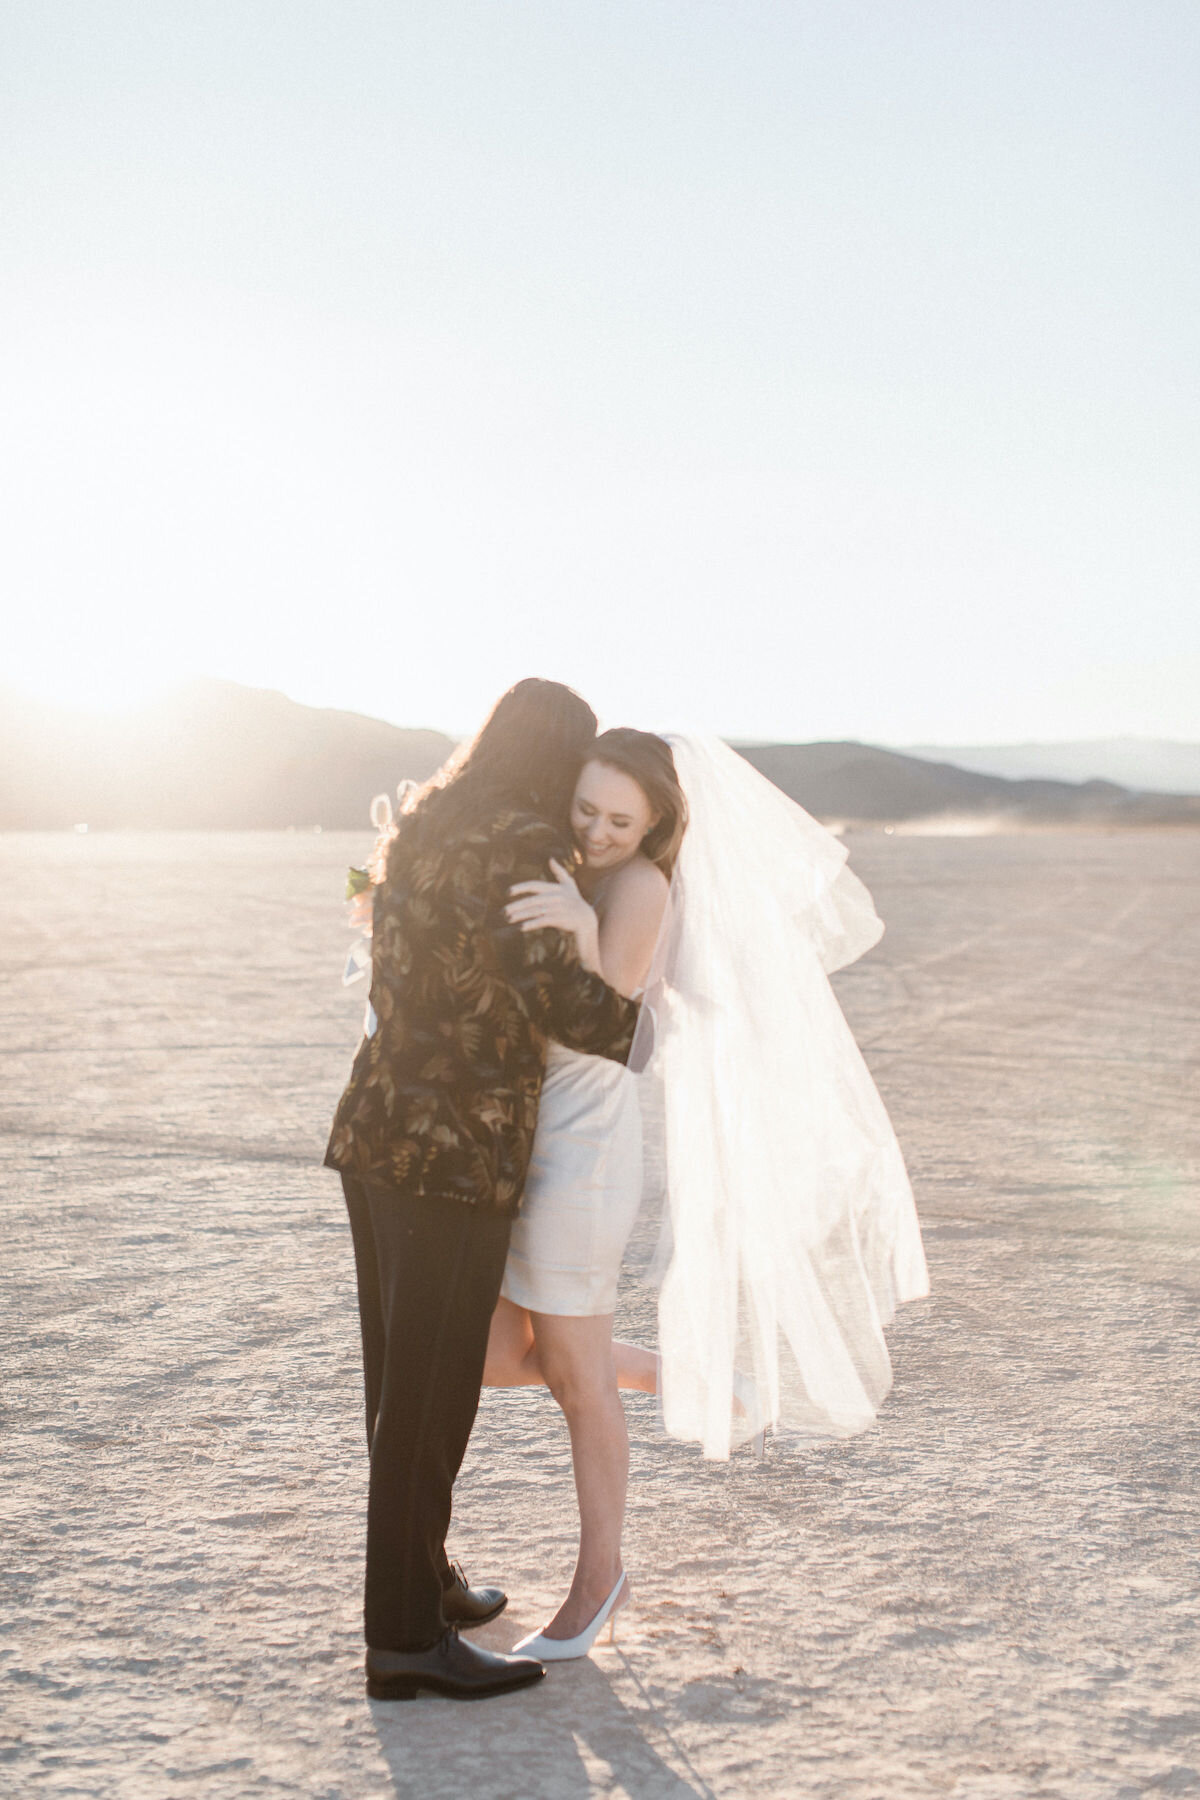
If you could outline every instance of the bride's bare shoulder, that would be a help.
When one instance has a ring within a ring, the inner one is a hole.
[[[665,905],[669,886],[667,878],[659,868],[640,852],[613,873],[609,880],[605,897],[607,910],[617,906],[623,911],[660,912]]]

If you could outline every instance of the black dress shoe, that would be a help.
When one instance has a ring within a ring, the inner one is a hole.
[[[507,1605],[507,1596],[501,1589],[493,1587],[471,1588],[460,1563],[450,1563],[453,1580],[451,1586],[442,1592],[442,1611],[447,1624],[470,1628],[482,1625],[497,1617]]]
[[[413,1700],[421,1690],[460,1699],[484,1698],[518,1689],[541,1679],[546,1671],[541,1663],[530,1657],[496,1654],[459,1638],[456,1628],[449,1626],[440,1641],[428,1650],[408,1653],[368,1648],[366,1655],[366,1686],[369,1697],[381,1700]]]

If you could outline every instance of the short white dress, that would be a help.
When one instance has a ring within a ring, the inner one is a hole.
[[[642,1132],[636,1079],[624,1065],[603,1057],[584,1054],[550,1042],[526,1188],[513,1228],[501,1293],[513,1303],[533,1311],[559,1316],[592,1316],[614,1312],[622,1260],[642,1196]]]

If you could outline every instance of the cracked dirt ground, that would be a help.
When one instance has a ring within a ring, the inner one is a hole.
[[[934,1297],[902,1314],[891,1335],[897,1384],[875,1430],[845,1445],[714,1466],[656,1436],[651,1402],[629,1401],[634,1448],[627,1552],[635,1599],[618,1642],[523,1694],[478,1706],[369,1704],[362,1694],[358,1604],[365,1472],[349,1245],[335,1180],[318,1166],[328,1115],[352,1053],[363,988],[342,992],[341,869],[367,847],[360,836],[2,837],[3,1434],[0,1791],[16,1796],[326,1800],[794,1795],[860,1800],[939,1796],[1095,1800],[1200,1793],[1200,1630],[1197,1598],[1200,1227],[1196,1066],[1200,1049],[1200,836],[853,837],[853,857],[889,924],[883,945],[837,984],[909,1154],[929,1251]],[[501,1648],[541,1621],[570,1574],[574,1514],[564,1427],[544,1394],[487,1394],[460,1484],[452,1546],[475,1578],[507,1583],[511,1609],[482,1635]],[[627,1331],[647,1332],[648,1299],[635,1290],[623,1302]]]

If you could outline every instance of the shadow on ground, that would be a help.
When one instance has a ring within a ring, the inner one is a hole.
[[[440,1779],[444,1790],[483,1800],[584,1800],[599,1793],[626,1793],[638,1800],[682,1800],[685,1795],[716,1799],[638,1677],[633,1662],[616,1647],[603,1654],[603,1665],[591,1659],[552,1668],[536,1688],[486,1702],[468,1704],[426,1697],[413,1703],[368,1702],[382,1756],[400,1797],[428,1791]],[[491,1642],[494,1649],[506,1644],[511,1633]]]

